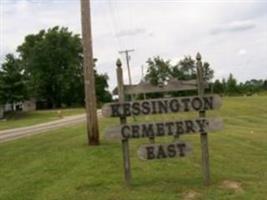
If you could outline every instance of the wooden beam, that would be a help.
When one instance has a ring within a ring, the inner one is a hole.
[[[198,86],[197,85],[197,80],[191,80],[183,81],[175,79],[172,79],[168,81],[166,85],[162,85],[156,86],[149,83],[142,82],[138,84],[134,85],[126,85],[124,86],[125,94],[138,94],[162,92],[168,92],[192,90],[197,90]],[[116,95],[118,94],[117,88],[116,87],[113,91],[113,94]],[[207,88],[208,87],[208,83],[205,83],[205,87]]]

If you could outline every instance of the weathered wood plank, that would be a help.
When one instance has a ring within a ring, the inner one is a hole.
[[[180,97],[174,98],[154,99],[137,101],[129,102],[125,102],[121,103],[121,102],[105,104],[102,109],[103,116],[108,117],[117,117],[128,116],[147,115],[155,114],[174,113],[181,112],[200,111],[218,109],[222,103],[221,98],[217,95],[206,95],[199,97],[201,96]]]
[[[183,157],[185,156],[192,151],[192,146],[188,143],[181,141],[176,141],[178,142],[167,144],[149,144],[140,146],[137,153],[140,159],[145,160],[164,159],[166,158]]]
[[[165,92],[181,91],[192,90],[197,90],[198,86],[197,85],[197,80],[189,80],[185,81],[174,79],[169,80],[166,85],[162,85],[156,86],[149,83],[143,82],[140,83],[135,85],[126,85],[124,86],[125,94],[137,94],[146,93]],[[118,94],[117,88],[116,87],[113,91],[113,94],[116,95]],[[208,87],[208,83],[205,83],[205,87],[207,88]]]
[[[220,118],[197,118],[199,119],[182,120],[176,121],[154,122],[149,123],[131,124],[126,124],[115,127],[109,128],[106,131],[105,138],[108,140],[120,139],[119,140],[127,138],[127,139],[149,138],[154,137],[171,136],[175,137],[184,134],[191,134],[203,132],[209,132],[218,131],[223,129],[223,120]]]

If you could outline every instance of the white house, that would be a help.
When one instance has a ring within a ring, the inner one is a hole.
[[[5,104],[3,107],[2,105],[3,109],[2,107],[3,112],[8,112],[13,110],[18,111],[26,111],[24,112],[35,111],[36,109],[36,103],[35,99],[31,98],[33,99],[22,101],[24,102],[19,102],[14,104],[12,110],[12,105],[10,104]]]

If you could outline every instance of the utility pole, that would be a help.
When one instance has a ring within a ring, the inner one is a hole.
[[[144,76],[144,66],[142,64],[141,69],[141,79],[143,82]]]
[[[127,49],[123,51],[119,51],[120,55],[121,54],[125,53],[127,66],[128,71],[129,85],[132,85],[131,73],[129,63],[130,58],[129,53],[129,52],[133,52],[135,50],[133,49],[127,50]]]
[[[93,57],[92,42],[91,18],[90,7],[90,0],[81,0],[81,19],[82,31],[83,53],[84,57],[83,59],[84,77],[85,97],[86,111],[87,127],[88,145],[99,145],[99,132],[97,114],[96,103],[95,80],[93,67],[94,65]]]
[[[129,52],[133,52],[135,50],[133,49],[127,50],[127,49],[123,51],[119,51],[120,55],[121,54],[125,53],[127,66],[128,71],[129,85],[132,85],[131,73],[129,63],[130,58],[129,53]],[[130,95],[130,100],[133,101],[134,99],[134,95],[132,95],[134,94]],[[136,118],[133,114],[133,120],[136,121]]]
[[[144,67],[142,64],[141,69],[141,82],[144,82],[145,81],[144,76]],[[146,99],[146,93],[143,93],[143,98]]]

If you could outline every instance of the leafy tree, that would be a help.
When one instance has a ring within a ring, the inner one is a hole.
[[[25,71],[25,73],[28,79],[28,87],[32,95],[38,99],[47,102],[49,107],[59,107],[63,104],[69,105],[78,104],[84,104],[84,94],[83,61],[81,38],[78,34],[74,34],[67,29],[56,26],[47,30],[41,30],[39,33],[26,36],[25,40],[22,45],[19,46],[17,50],[20,55]],[[107,75],[99,75],[95,71],[96,79],[96,84],[98,99],[101,101],[107,98],[107,94],[102,91],[106,91],[108,78]]]
[[[172,76],[175,77],[180,80],[187,80],[196,79],[197,77],[196,61],[189,56],[185,56],[184,59],[180,60],[177,65],[173,66],[172,71]],[[210,68],[210,64],[206,62],[204,62],[203,65],[203,76],[204,80],[209,81],[214,77],[214,71]]]
[[[224,94],[226,91],[226,82],[225,78],[222,79],[223,90]]]
[[[267,90],[267,80],[265,80],[263,86],[264,90]]]
[[[171,75],[171,65],[169,60],[164,60],[164,59],[157,56],[158,57],[150,58],[146,62],[148,66],[147,72],[144,78],[145,78],[145,81],[149,82],[154,85],[162,85],[164,84],[170,79]],[[157,98],[162,97],[163,94],[159,93],[155,93],[151,94],[148,94],[147,97],[152,98]]]
[[[192,59],[191,56],[185,56],[184,59],[180,60],[177,65],[173,67],[172,72],[172,76],[176,78],[181,80],[185,80],[196,79],[196,71],[195,60]]]
[[[32,93],[40,99],[46,100],[51,107],[60,107],[63,102],[69,104],[70,99],[72,100],[80,96],[77,89],[81,87],[82,71],[82,51],[80,39],[78,35],[75,35],[66,28],[53,27],[55,28],[48,29],[48,31],[42,30],[36,35],[30,35],[26,36],[24,43],[18,47],[18,52],[20,53],[25,69],[25,71],[29,79],[29,86],[31,89]]]
[[[108,90],[108,80],[109,78],[107,74],[97,74],[95,71],[96,92],[97,100],[99,107],[103,103],[112,101],[112,97],[111,93]]]
[[[252,80],[249,80],[244,83],[240,83],[239,88],[240,86],[240,91],[241,89],[243,93],[247,95],[251,95],[253,94],[264,90],[264,81],[260,79],[258,80],[254,79],[250,79]]]
[[[227,80],[226,85],[226,93],[229,95],[236,95],[240,93],[237,83],[237,81],[234,77],[233,74],[230,73],[230,74]]]
[[[180,80],[187,80],[196,79],[197,75],[196,65],[196,61],[189,56],[186,56],[175,65],[174,66],[170,64],[170,60],[165,60],[163,59],[158,56],[153,58],[154,59],[149,58],[147,62],[148,68],[147,72],[144,79],[155,85],[158,85],[159,83],[163,83],[170,79],[171,77],[176,78]],[[209,81],[214,77],[214,71],[210,68],[210,64],[204,61],[203,66],[203,72],[204,80]]]
[[[213,92],[217,94],[223,94],[224,92],[224,88],[223,83],[220,82],[220,80],[216,79],[213,85]]]
[[[0,73],[0,108],[1,110],[1,105],[5,104],[3,86],[4,84],[3,79],[3,75],[1,71]]]
[[[153,58],[154,59],[149,58],[147,62],[148,68],[147,72],[144,79],[154,85],[164,84],[167,81],[171,78],[176,78],[179,80],[188,80],[195,79],[197,78],[196,61],[189,56],[186,56],[175,65],[171,65],[171,64],[170,60],[165,60],[163,59],[158,56]],[[203,64],[203,72],[204,80],[209,81],[213,78],[214,74],[214,72],[210,67],[209,63],[205,62]],[[191,92],[172,92],[171,95],[174,96],[185,94],[194,94]],[[149,95],[151,98],[151,96],[155,97],[159,97],[162,95],[157,94],[154,95]]]
[[[214,70],[213,70],[210,68],[210,64],[208,62],[204,62],[203,65],[203,79],[207,81],[211,81],[213,79],[214,75]]]
[[[2,68],[0,72],[0,100],[2,104],[10,103],[12,106],[12,110],[13,108],[13,104],[24,100],[27,98],[27,93],[24,76],[23,69],[19,60],[15,58],[16,57],[12,54],[7,54],[5,58],[5,62],[2,64]]]
[[[158,56],[156,57],[152,58],[154,59],[149,58],[146,63],[147,63],[148,67],[147,72],[145,76],[145,80],[150,82],[150,83],[154,85],[163,84],[170,78],[171,74],[171,65],[169,60],[164,60]]]

